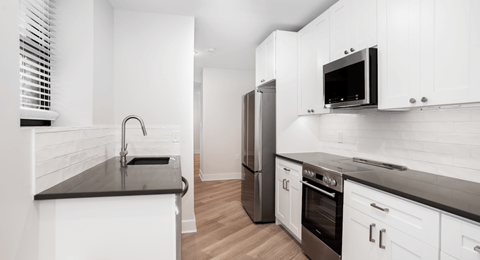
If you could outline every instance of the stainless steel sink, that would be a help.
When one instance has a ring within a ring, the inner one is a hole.
[[[169,163],[170,159],[170,157],[136,157],[126,164],[129,165],[164,165]]]

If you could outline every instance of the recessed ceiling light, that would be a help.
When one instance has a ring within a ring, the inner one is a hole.
[[[205,50],[208,52],[213,52],[216,50],[213,48],[209,48]]]

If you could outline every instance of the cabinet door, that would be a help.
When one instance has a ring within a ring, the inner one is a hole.
[[[388,225],[382,224],[381,228],[378,232],[379,245],[386,247],[380,250],[381,259],[384,260],[439,260],[439,249],[435,248],[420,241]],[[382,238],[380,241],[380,233],[382,233]]]
[[[269,82],[275,79],[276,73],[276,36],[274,31],[265,41],[265,55],[266,53],[265,62],[265,71],[264,78],[265,82]]]
[[[286,176],[285,176],[283,168],[279,166],[278,161],[277,159],[276,176],[276,194],[275,199],[276,203],[275,210],[276,214],[275,214],[277,219],[283,223],[287,223],[288,219],[289,205],[289,198],[287,190],[285,189],[286,181]]]
[[[404,1],[387,0],[383,1],[378,1],[378,32],[379,90],[379,109],[411,108],[422,104],[419,97],[422,87],[433,85],[434,64],[433,53],[433,24],[434,10],[432,7],[433,1]],[[409,100],[413,98],[412,103]]]
[[[288,192],[289,200],[289,207],[290,211],[289,212],[288,223],[287,225],[290,231],[299,239],[301,239],[301,231],[302,223],[301,225],[302,203],[302,187],[300,182],[301,176],[301,169],[289,168],[289,171],[286,172],[287,177],[287,181],[286,188]]]
[[[324,108],[323,66],[330,61],[330,44],[329,40],[330,34],[330,30],[329,11],[327,10],[308,25],[301,30],[298,34],[298,95],[298,115],[304,115],[321,114],[330,113],[330,109]]]
[[[265,79],[266,57],[266,52],[264,43],[262,43],[256,48],[256,52],[255,56],[256,60],[255,69],[256,86],[258,86],[264,83]]]
[[[480,26],[478,17],[480,14],[478,0],[464,0],[460,1],[436,0],[434,4],[435,15],[434,19],[435,23],[434,30],[435,40],[432,46],[435,50],[434,58],[435,62],[434,85],[422,86],[422,97],[426,97],[429,100],[421,104],[430,105],[434,105],[463,103],[480,100],[478,96],[479,91],[473,88],[478,88],[479,80],[478,74],[479,74],[478,60],[480,57],[478,49],[479,45],[472,45],[479,43],[479,34]],[[476,70],[470,70],[476,65]],[[476,80],[471,81],[469,80],[476,78]]]
[[[351,34],[350,30],[351,30],[350,18],[351,18],[349,2],[351,0],[340,0],[332,6],[329,10],[330,10],[330,57],[332,61],[345,56],[350,53],[351,43]]]
[[[351,40],[352,44],[350,52],[354,52],[377,45],[377,0],[350,0],[351,22]]]
[[[346,205],[344,205],[343,243],[342,254],[344,260],[374,260],[379,259],[378,240],[379,222],[371,217],[356,210]]]

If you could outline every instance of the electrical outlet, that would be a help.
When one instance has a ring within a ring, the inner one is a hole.
[[[179,143],[180,139],[179,141],[179,131],[172,131],[172,142],[175,143]]]
[[[338,138],[337,142],[339,143],[343,143],[343,132],[338,132]]]

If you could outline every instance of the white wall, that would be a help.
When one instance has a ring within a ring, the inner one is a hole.
[[[0,156],[2,163],[0,174],[0,218],[0,260],[28,260],[37,259],[39,238],[38,229],[38,204],[33,201],[33,186],[32,143],[33,133],[31,129],[21,129],[19,125],[19,79],[18,55],[19,49],[18,8],[19,4],[17,0],[3,0],[0,5],[0,86],[2,93],[0,97],[0,120],[1,124],[0,135]]]
[[[202,106],[202,83],[199,83],[195,82],[194,85],[194,152],[197,154],[201,153],[200,152],[200,131],[203,119],[202,118],[202,112],[201,114]]]
[[[194,40],[194,18],[181,16],[115,10],[114,17],[114,48],[115,124],[120,124],[125,117],[131,114],[136,114],[144,119],[148,132],[148,127],[165,125],[174,126],[179,126],[180,136],[180,152],[182,163],[182,173],[191,184],[191,188],[183,200],[183,231],[195,231],[195,220],[193,204],[193,144],[194,100],[193,95],[194,69],[193,58]],[[131,122],[132,126],[139,122]]]
[[[94,0],[93,7],[93,19],[94,23],[93,34],[94,45],[93,54],[93,125],[114,125],[114,49],[114,13],[113,8],[108,0]]]
[[[201,176],[203,180],[210,180],[236,178],[240,178],[241,162],[236,156],[240,159],[241,148],[240,144],[241,140],[241,107],[242,101],[241,96],[255,88],[255,74],[253,70],[234,70],[214,69],[204,68],[203,73],[203,145],[201,153]]]
[[[60,113],[58,119],[54,121],[53,126],[84,126],[113,124],[114,114],[113,57],[113,9],[108,0],[63,0],[57,2],[56,41],[56,50],[55,72],[53,76],[52,109]]]
[[[56,3],[57,8],[56,27],[56,50],[55,72],[52,79],[52,109],[60,113],[60,116],[53,122],[53,126],[87,126],[92,124],[93,118],[93,56],[94,44],[93,39],[94,35],[93,31],[94,25],[93,0],[82,1],[76,0],[63,0]]]

